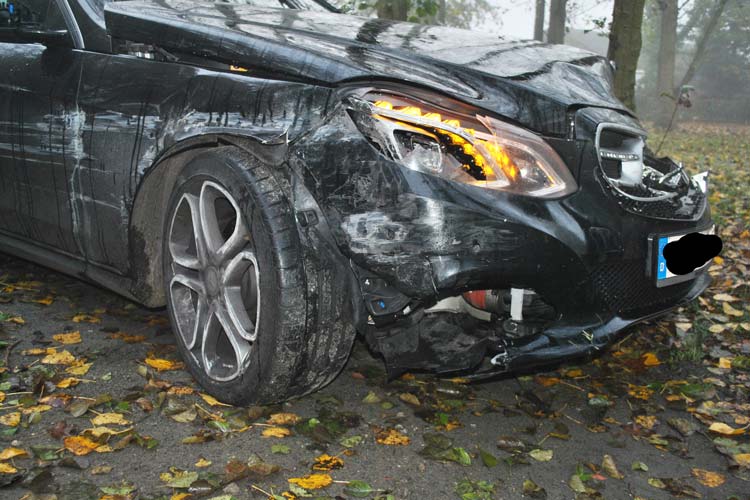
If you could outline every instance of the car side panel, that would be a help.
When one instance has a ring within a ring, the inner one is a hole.
[[[89,262],[125,275],[130,273],[129,250],[131,217],[135,198],[143,179],[165,152],[180,142],[206,134],[228,134],[261,138],[266,141],[273,137],[285,140],[300,134],[322,120],[331,101],[331,89],[302,84],[266,80],[241,74],[209,70],[177,63],[161,62],[128,55],[112,55],[88,53],[84,57],[81,87],[78,104],[85,117],[85,126],[81,129],[82,159],[76,166],[77,188],[76,197],[82,201],[80,234]]]

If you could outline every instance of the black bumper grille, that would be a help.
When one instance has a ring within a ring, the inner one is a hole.
[[[632,317],[650,314],[680,302],[688,293],[694,282],[693,280],[661,288],[657,288],[652,277],[647,277],[645,273],[645,261],[623,261],[608,263],[597,267],[592,274],[592,280],[597,291],[611,311],[624,317]]]
[[[666,220],[696,220],[702,216],[706,203],[705,195],[699,190],[691,190],[689,193],[671,200],[667,200],[646,202],[632,199],[618,192],[613,188],[610,187],[610,191],[622,208],[629,212],[648,217]],[[649,191],[642,187],[643,192],[633,192],[632,194],[645,197],[649,197]]]

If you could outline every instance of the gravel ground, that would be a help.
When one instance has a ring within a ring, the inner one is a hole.
[[[653,323],[634,329],[630,338],[594,362],[470,386],[421,374],[386,383],[381,362],[358,343],[346,368],[332,384],[315,394],[275,408],[235,409],[211,405],[198,396],[199,389],[188,373],[180,369],[159,372],[143,364],[146,357],[179,360],[164,311],[144,309],[100,288],[0,254],[1,298],[0,339],[14,347],[0,350],[9,359],[3,376],[5,400],[0,406],[0,417],[24,409],[18,426],[1,425],[0,449],[16,446],[29,452],[47,444],[55,455],[44,461],[32,455],[8,460],[18,472],[0,475],[0,498],[98,498],[107,492],[150,498],[193,492],[194,497],[267,498],[252,486],[278,494],[289,489],[288,479],[310,474],[314,458],[324,453],[342,458],[344,467],[326,473],[337,481],[315,495],[348,498],[345,481],[364,481],[377,490],[364,498],[390,494],[395,499],[462,498],[456,491],[458,482],[468,488],[479,480],[492,484],[495,492],[463,498],[521,498],[527,479],[545,490],[534,493],[527,482],[527,494],[539,498],[671,498],[678,493],[712,499],[749,498],[750,486],[711,442],[717,437],[687,409],[696,399],[673,398],[663,388],[641,399],[628,394],[629,387],[711,376],[702,364],[652,364],[640,351],[662,353],[664,338]],[[80,435],[98,413],[120,412],[130,423],[110,429],[134,429],[108,438],[112,452],[95,451],[81,457],[64,450],[65,437]],[[75,387],[55,388],[66,376],[67,365],[48,365],[27,350],[56,348],[93,364]],[[282,412],[299,416],[304,424],[314,417],[327,426],[325,432],[306,432],[303,424],[285,438],[263,437],[269,415]],[[189,489],[168,487],[162,474],[172,469],[201,473]],[[430,432],[453,439],[445,452],[420,453]],[[713,488],[700,483],[693,468],[718,473],[724,483]],[[61,346],[52,335],[79,330],[82,343]],[[666,422],[671,418],[684,418],[696,431],[685,437]],[[273,472],[243,466],[254,455],[280,468]],[[375,439],[389,428],[406,445],[385,445]],[[605,455],[611,456],[624,479],[601,467]],[[95,402],[85,414],[75,417],[74,402]],[[340,439],[361,436],[361,443],[348,449],[340,444]],[[499,460],[492,468],[483,463],[480,448]],[[203,432],[206,442],[183,444],[183,440]],[[159,441],[152,449],[137,444],[136,433],[144,443]],[[634,461],[644,463],[649,471],[633,470]],[[94,323],[72,319],[85,312]],[[471,464],[432,459],[438,455]],[[210,421],[234,422],[239,425],[210,425]],[[578,473],[585,492],[570,477]],[[175,412],[184,416],[181,423],[167,414]],[[33,407],[47,403],[51,409]]]

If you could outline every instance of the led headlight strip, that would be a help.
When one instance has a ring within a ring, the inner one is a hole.
[[[567,168],[554,150],[542,139],[530,132],[490,117],[477,114],[473,117],[442,111],[416,100],[382,93],[371,93],[358,100],[353,109],[370,118],[373,123],[363,124],[361,116],[355,119],[361,129],[383,152],[408,168],[457,181],[491,189],[505,190],[540,197],[558,197],[576,190],[575,183]]]

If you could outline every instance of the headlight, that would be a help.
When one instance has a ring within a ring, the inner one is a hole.
[[[567,167],[557,153],[543,140],[531,132],[487,116],[461,114],[396,94],[372,91],[363,97],[349,97],[350,114],[364,135],[387,157],[413,170],[472,185],[544,198],[557,198],[576,191],[576,184]]]

